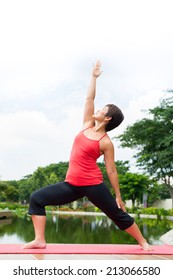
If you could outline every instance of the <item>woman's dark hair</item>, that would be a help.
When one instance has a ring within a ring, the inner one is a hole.
[[[112,104],[107,104],[106,107],[108,107],[108,112],[106,113],[106,117],[111,117],[110,121],[106,124],[106,128],[105,126],[106,131],[110,131],[115,128],[119,126],[124,119],[124,116],[122,112],[116,105]]]

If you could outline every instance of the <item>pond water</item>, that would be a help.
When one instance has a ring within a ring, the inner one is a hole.
[[[47,243],[77,243],[90,244],[88,243],[97,244],[136,244],[136,241],[129,235],[125,232],[118,229],[110,219],[105,216],[85,216],[49,214],[47,215],[46,232],[45,232]],[[13,216],[12,219],[0,220],[0,243],[6,243],[10,244],[17,243],[23,243],[31,241],[34,237],[34,233],[32,223],[29,216],[25,216],[21,217]],[[162,244],[159,238],[173,227],[173,222],[168,220],[146,219],[138,219],[136,221],[145,238],[152,244]]]

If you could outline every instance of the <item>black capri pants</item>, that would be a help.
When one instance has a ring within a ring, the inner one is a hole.
[[[70,203],[85,196],[97,207],[109,217],[121,230],[125,230],[131,226],[134,222],[133,218],[121,209],[118,208],[116,201],[105,184],[106,183],[102,183],[94,186],[83,186],[79,187],[73,186],[66,182],[58,182],[58,183],[51,185],[45,187],[33,192],[30,198],[30,204],[28,213],[31,215],[39,215],[44,216],[46,215],[45,206],[52,205],[61,205]]]

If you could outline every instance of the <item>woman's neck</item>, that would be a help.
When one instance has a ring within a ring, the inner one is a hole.
[[[105,123],[98,123],[98,121],[94,127],[93,126],[93,131],[98,132],[106,133],[105,127]]]

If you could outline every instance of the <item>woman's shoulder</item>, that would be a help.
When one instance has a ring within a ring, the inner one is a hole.
[[[102,138],[101,143],[101,149],[103,150],[114,149],[114,146],[111,139],[110,138],[108,134],[106,134],[105,137]]]
[[[106,132],[103,136],[102,140],[107,143],[110,143],[111,145],[112,141],[110,137]]]

